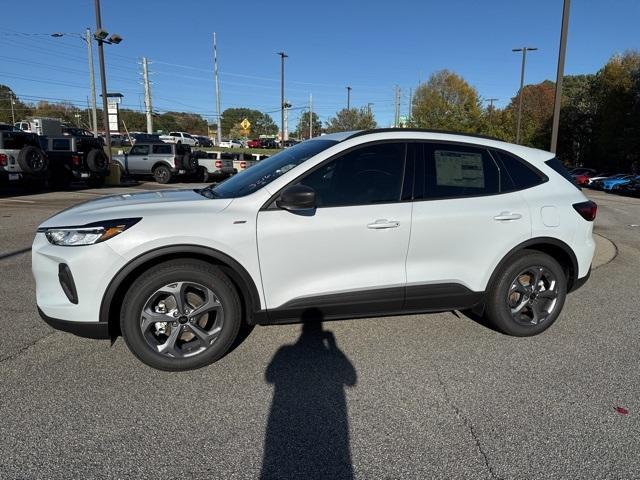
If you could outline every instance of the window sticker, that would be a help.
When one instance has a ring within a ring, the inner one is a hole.
[[[436,172],[436,181],[438,186],[460,187],[471,188],[485,188],[482,154],[480,153],[459,152],[447,150],[437,150],[434,152]]]

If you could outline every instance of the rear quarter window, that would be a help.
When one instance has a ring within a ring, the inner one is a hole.
[[[493,156],[497,159],[504,173],[501,177],[501,190],[505,192],[526,189],[536,186],[545,182],[548,179],[536,169],[525,161],[511,154],[501,151],[492,151]]]
[[[574,186],[578,189],[581,188],[576,184],[575,180],[571,174],[567,170],[564,166],[556,157],[552,159],[545,162],[545,164],[551,168],[559,174]]]

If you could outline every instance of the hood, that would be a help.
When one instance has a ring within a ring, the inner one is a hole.
[[[108,196],[85,202],[66,209],[51,217],[41,224],[40,227],[80,226],[85,224],[104,220],[161,215],[165,216],[202,210],[211,213],[221,211],[231,203],[231,199],[209,199],[190,189],[182,189],[135,193],[130,193]]]

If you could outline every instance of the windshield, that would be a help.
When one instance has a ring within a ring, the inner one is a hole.
[[[260,162],[214,187],[208,188],[216,198],[234,198],[248,195],[258,190],[283,174],[324,150],[336,144],[336,140],[313,140],[304,142],[280,152]]]

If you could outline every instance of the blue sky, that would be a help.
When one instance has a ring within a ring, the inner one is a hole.
[[[106,47],[108,90],[124,93],[124,106],[142,109],[142,91],[139,58],[146,55],[151,63],[154,110],[196,111],[206,116],[215,114],[212,63],[211,32],[217,31],[223,108],[244,106],[268,112],[279,109],[279,57],[274,53],[283,49],[289,56],[286,65],[287,99],[296,107],[304,107],[312,93],[315,109],[324,121],[346,104],[346,85],[352,85],[352,106],[363,106],[370,102],[380,126],[388,126],[394,115],[394,85],[402,87],[402,113],[408,112],[408,91],[435,71],[447,68],[460,74],[475,87],[483,98],[497,97],[502,107],[518,89],[520,57],[510,49],[525,45],[539,48],[527,57],[527,84],[555,78],[562,7],[562,0],[488,0],[360,1],[288,2],[161,0],[147,1],[102,0],[103,24],[108,31],[118,33],[125,39],[120,45]],[[56,39],[45,35],[52,32],[79,33],[96,26],[92,0],[31,0],[27,2],[7,2],[3,7],[6,21],[0,34],[0,83],[8,84],[19,96],[34,100],[38,98],[67,99],[78,104],[86,104],[88,85],[86,45],[72,35]],[[596,72],[613,53],[640,47],[640,0],[572,0],[566,67],[567,74]],[[294,125],[300,110],[294,110],[291,117]]]

